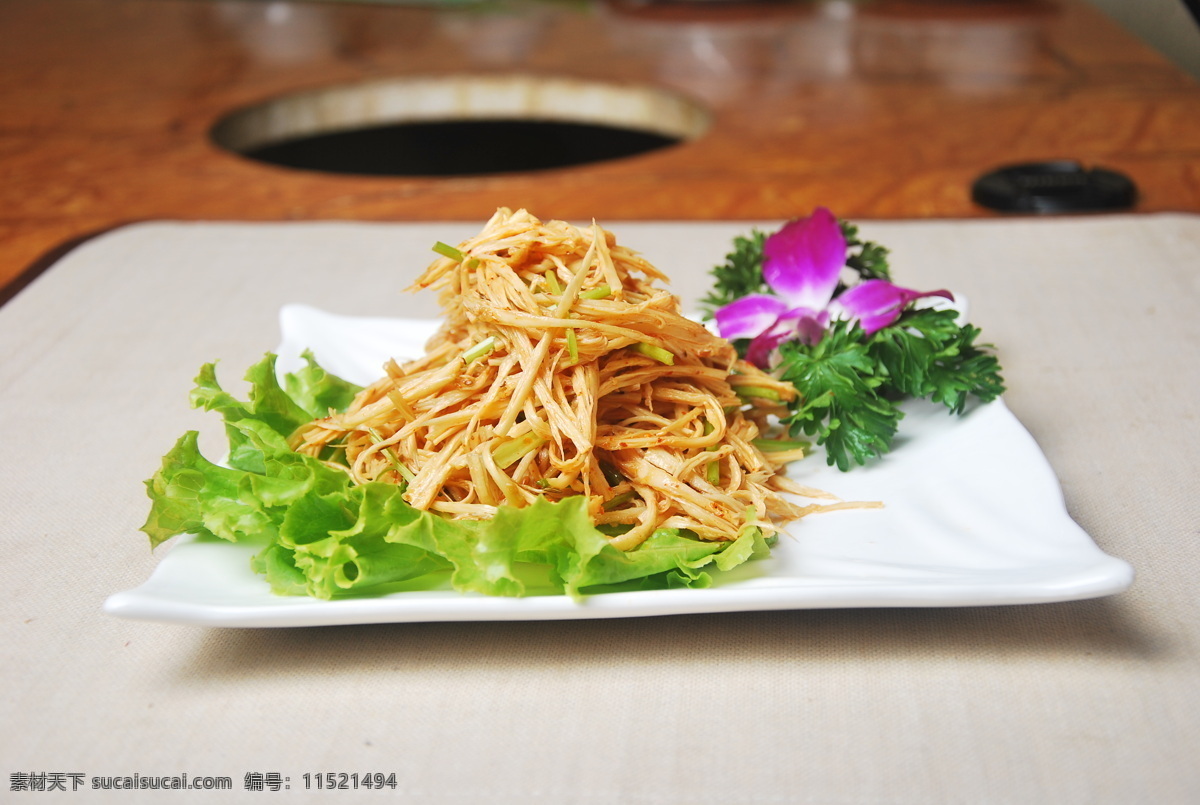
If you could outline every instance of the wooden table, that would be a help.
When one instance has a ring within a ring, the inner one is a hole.
[[[1200,85],[1080,0],[894,0],[756,5],[569,3],[424,7],[357,4],[200,2],[192,0],[9,0],[0,9],[0,300],[9,297],[76,242],[125,223],[156,219],[279,220],[283,219],[480,220],[499,205],[528,207],[541,217],[617,219],[783,219],[825,204],[846,218],[976,217],[989,214],[970,201],[971,180],[1000,163],[1065,157],[1122,170],[1138,183],[1140,212],[1200,210]],[[524,175],[418,178],[342,176],[267,166],[220,149],[208,136],[214,124],[234,109],[303,89],[387,78],[456,74],[560,77],[664,88],[697,102],[711,118],[704,135],[678,146],[620,160]]]

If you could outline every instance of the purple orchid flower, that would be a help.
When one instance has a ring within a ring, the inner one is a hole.
[[[953,297],[947,290],[921,292],[897,286],[884,280],[868,280],[845,290],[835,298],[834,294],[847,259],[847,243],[837,220],[827,208],[816,208],[810,217],[793,220],[764,241],[763,278],[774,294],[750,294],[714,311],[719,334],[726,339],[752,338],[746,358],[761,368],[768,368],[770,353],[784,341],[797,340],[810,344],[820,341],[833,318],[857,319],[869,335],[895,322],[911,301],[928,296]]]

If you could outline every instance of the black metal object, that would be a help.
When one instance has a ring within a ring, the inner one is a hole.
[[[1200,25],[1200,0],[1183,0],[1185,6],[1199,25]]]
[[[1126,175],[1104,168],[1086,168],[1076,161],[1059,160],[1007,166],[988,173],[977,180],[972,187],[972,200],[986,208],[1004,212],[1051,214],[1124,210],[1132,207],[1136,200],[1136,186]]]

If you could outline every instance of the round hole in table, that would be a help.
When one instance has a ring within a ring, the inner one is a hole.
[[[590,164],[667,148],[700,137],[709,127],[709,114],[702,106],[679,94],[655,87],[529,76],[446,76],[423,78],[399,78],[297,92],[232,112],[216,124],[211,137],[221,147],[266,164],[341,174],[438,177],[523,172]]]

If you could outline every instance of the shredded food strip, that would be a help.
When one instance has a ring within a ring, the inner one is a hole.
[[[732,346],[681,314],[678,298],[654,284],[666,277],[596,224],[584,229],[501,207],[478,235],[429,265],[412,289],[436,289],[446,317],[421,358],[401,365],[389,360],[383,377],[362,391],[347,410],[311,422],[292,435],[292,448],[347,470],[355,482],[384,481],[405,485],[404,497],[412,506],[457,518],[490,519],[500,505],[522,507],[541,497],[586,496],[590,516],[622,551],[634,548],[661,527],[686,528],[705,540],[733,540],[750,524],[771,535],[783,524],[812,512],[844,505],[834,500],[802,506],[783,498],[781,491],[818,499],[830,496],[798,486],[776,473],[803,452],[796,449],[761,451],[754,443],[766,433],[768,420],[796,390],[738,359]]]

